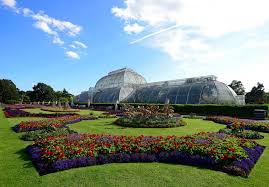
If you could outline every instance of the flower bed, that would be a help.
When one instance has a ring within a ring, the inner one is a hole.
[[[265,137],[259,133],[255,131],[250,130],[234,131],[232,130],[234,129],[226,128],[224,129],[220,129],[219,131],[220,133],[224,133],[232,135],[234,135],[240,138],[253,139],[262,139]]]
[[[208,116],[210,117],[206,117],[206,120],[214,121],[214,122],[222,124],[228,125],[229,128],[232,124],[239,126],[243,126],[244,129],[248,130],[252,130],[262,132],[269,133],[269,123],[267,122],[258,121],[254,120],[242,119],[235,118],[223,116]]]
[[[63,112],[67,113],[68,112],[80,112],[80,110],[78,109],[66,109],[66,110],[62,108],[58,108],[54,107],[56,108],[41,108],[42,111],[55,112],[61,112],[59,113]]]
[[[63,117],[59,118],[43,120],[39,121],[23,121],[20,123],[14,126],[13,129],[16,132],[23,132],[39,130],[43,129],[47,129],[62,128],[66,128],[68,124],[71,124],[79,122],[85,120],[94,120],[97,118],[89,117],[82,117],[77,115],[75,116]]]
[[[181,118],[172,118],[166,119],[168,118],[157,117],[153,119],[134,118],[130,118],[122,117],[115,121],[115,125],[116,124],[120,126],[138,128],[168,128],[184,126],[186,125],[186,122]]]
[[[165,104],[167,105],[164,105],[162,110],[160,110],[159,106],[151,105],[134,108],[133,106],[128,105],[124,105],[124,109],[123,116],[120,117],[115,123],[118,125],[126,127],[143,128],[162,128],[177,127],[186,125],[186,124],[182,119],[181,117],[174,117],[174,112],[170,106],[171,105]]]
[[[160,162],[177,163],[191,165],[217,170],[236,175],[247,177],[264,150],[264,147],[259,145],[255,142],[244,139],[240,139],[223,133],[199,133],[191,136],[178,137],[174,136],[163,137],[143,136],[136,137],[132,136],[117,136],[107,135],[85,134],[73,134],[57,137],[50,137],[46,139],[40,139],[35,141],[33,145],[27,147],[27,151],[30,155],[30,157],[37,169],[40,175],[55,172],[72,168],[118,162],[118,163],[127,162]]]
[[[69,116],[74,116],[79,114],[73,113],[57,113],[53,114],[37,113],[33,113],[27,112],[23,110],[20,108],[13,108],[7,107],[4,109],[4,113],[6,118],[17,117],[38,117],[49,118],[53,118]]]
[[[44,129],[32,131],[25,132],[21,137],[22,140],[29,141],[33,141],[39,139],[43,139],[45,138],[59,136],[64,135],[77,133],[76,131],[72,130],[71,131],[68,127],[66,128],[62,128],[48,129]]]

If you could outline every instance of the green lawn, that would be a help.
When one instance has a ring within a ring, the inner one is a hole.
[[[47,175],[40,177],[25,153],[24,148],[32,142],[26,142],[19,139],[20,135],[13,132],[10,128],[21,120],[29,120],[35,118],[19,118],[5,119],[1,110],[0,113],[0,186],[92,186],[260,186],[268,186],[269,182],[269,149],[267,148],[259,161],[256,165],[248,179],[238,177],[230,176],[225,173],[176,164],[150,163],[133,163],[111,164],[73,169]],[[181,135],[190,134],[201,131],[216,131],[225,126],[206,121],[186,119],[188,125],[183,127],[164,129],[138,129],[118,127],[112,124],[114,119],[103,119],[95,121],[85,121],[71,125],[71,128],[81,132],[113,134],[140,135]],[[269,147],[269,134],[265,134],[265,139],[258,142]]]
[[[103,113],[104,112],[99,111],[87,110],[81,110],[78,112],[72,112],[72,113],[76,113],[82,115],[90,115],[88,114],[93,113],[95,115],[99,115]],[[57,112],[54,112],[44,111],[39,108],[34,108],[32,109],[22,109],[25,111],[32,113],[40,113],[49,114],[53,114]],[[66,111],[68,112],[60,112],[63,113],[69,113],[71,112]]]

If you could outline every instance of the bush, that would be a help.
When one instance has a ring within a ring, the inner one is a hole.
[[[41,139],[45,138],[58,136],[70,134],[77,133],[76,131],[71,130],[68,128],[62,128],[58,129],[45,129],[33,131],[28,132],[24,133],[21,137],[21,139],[27,141],[31,141],[39,139]]]
[[[249,139],[262,139],[265,137],[263,136],[257,132],[250,130],[244,130],[236,132],[235,133],[232,129],[226,128],[225,129],[221,129],[220,128],[219,133],[223,133],[237,136],[237,137]]]
[[[249,118],[254,117],[254,110],[257,109],[262,109],[268,111],[268,106],[264,105],[246,105],[242,106],[230,105],[171,105],[174,107],[174,111],[181,114],[187,114],[194,113],[198,115],[202,115],[223,116],[227,116],[243,118]]]

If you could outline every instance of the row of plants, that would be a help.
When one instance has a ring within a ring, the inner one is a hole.
[[[176,113],[179,113],[183,115],[187,115],[191,113],[194,113],[198,115],[209,116],[228,116],[240,118],[245,118],[254,117],[254,110],[257,109],[262,109],[268,111],[268,105],[227,105],[205,104],[193,105],[191,104],[171,104],[171,105]],[[98,107],[103,108],[114,107],[116,103],[91,103],[91,106],[98,108]],[[135,107],[142,106],[155,105],[161,107],[165,104],[159,104],[137,103],[128,103],[131,105]],[[119,108],[124,107],[125,103],[121,103],[117,106],[121,107]],[[83,103],[86,104],[88,103]]]
[[[134,106],[128,105],[124,105],[123,111],[123,115],[118,119],[115,122],[115,124],[126,127],[143,128],[162,128],[177,127],[186,125],[186,124],[182,119],[181,117],[174,117],[174,112],[171,106],[169,105],[164,105],[162,109],[159,108],[159,106],[155,105],[140,106],[136,108]]]
[[[103,164],[117,162],[160,162],[177,163],[197,166],[217,170],[236,175],[247,177],[265,148],[255,142],[246,139],[242,139],[222,133],[206,133],[202,132],[194,135],[181,137],[173,136],[161,137],[163,136],[140,136],[136,137],[132,136],[119,136],[107,135],[85,134],[71,134],[55,137],[50,137],[43,139],[38,139],[34,141],[33,145],[27,147],[27,150],[40,175],[55,172],[72,168]]]
[[[247,130],[251,130],[261,132],[269,133],[269,122],[257,121],[256,120],[242,119],[235,118],[223,116],[210,116],[206,117],[206,120],[214,121],[214,122],[227,125],[230,128],[242,128]]]
[[[253,139],[262,139],[265,137],[259,133],[255,131],[250,130],[234,131],[233,129],[227,128],[223,128],[225,129],[220,129],[219,132],[221,133],[225,133],[230,135],[234,135],[240,138]]]
[[[41,108],[42,111],[55,112],[66,112],[64,113],[69,112],[80,112],[80,110],[78,109],[68,109],[67,107],[67,109],[56,107],[51,108],[45,107]]]
[[[23,133],[23,135],[21,137],[22,140],[29,141],[33,141],[39,139],[44,139],[44,138],[60,136],[64,135],[77,133],[76,131],[72,130],[68,127],[66,128],[48,128],[34,131],[30,131]]]
[[[56,113],[52,114],[40,113],[33,113],[25,111],[20,108],[6,107],[5,106],[4,111],[3,109],[6,118],[19,117],[36,117],[51,118],[55,118],[68,116],[72,116],[79,115],[76,113]]]
[[[75,116],[69,116],[57,118],[48,119],[44,120],[36,121],[23,121],[13,127],[13,130],[16,132],[23,132],[40,130],[44,129],[48,130],[56,128],[66,128],[68,124],[78,123],[79,122],[85,120],[94,120],[97,118],[91,117],[85,117],[77,115]]]

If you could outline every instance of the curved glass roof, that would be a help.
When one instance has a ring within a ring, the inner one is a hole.
[[[179,85],[145,86],[139,88],[124,101],[134,103],[165,103],[168,98],[171,104],[236,104],[237,102],[236,98],[236,94],[230,90],[228,86],[223,83],[216,81],[208,81],[204,82],[200,82],[186,83]]]
[[[110,72],[108,75],[100,79],[96,84],[95,88],[98,89],[102,89],[111,88],[120,87],[128,85],[138,85],[145,84],[146,82],[145,78],[140,75],[131,69],[127,68],[124,68],[122,69]]]
[[[95,88],[88,90],[88,97],[84,92],[79,99],[82,102],[86,97],[95,103],[115,103],[116,101],[120,101],[132,103],[165,103],[169,99],[170,104],[238,104],[239,102],[236,94],[230,87],[223,83],[219,82],[215,76],[193,77],[193,78],[147,83],[143,77],[131,69],[123,68],[109,73],[108,75],[100,79],[96,84]]]

